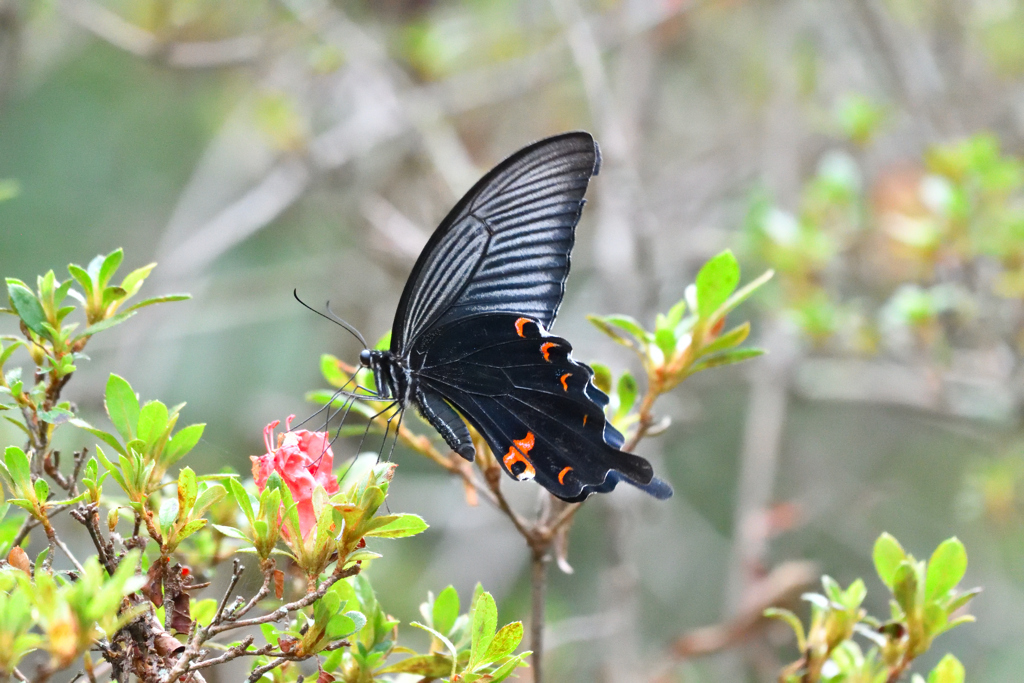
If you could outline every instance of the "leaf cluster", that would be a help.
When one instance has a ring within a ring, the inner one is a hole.
[[[958,586],[966,571],[968,555],[959,540],[952,538],[941,543],[927,562],[915,560],[890,534],[882,534],[876,542],[873,553],[875,568],[882,582],[891,592],[889,619],[881,620],[870,616],[862,606],[867,594],[865,583],[858,579],[845,589],[827,575],[822,580],[824,591],[803,596],[811,604],[811,619],[807,630],[795,614],[785,609],[769,609],[765,614],[785,621],[794,631],[801,657],[783,670],[779,683],[890,683],[908,672],[913,661],[928,650],[937,636],[962,624],[974,621],[974,617],[961,611],[980,590],[961,591]],[[929,675],[927,683],[964,683],[964,670],[958,660],[949,653]],[[867,652],[853,638],[858,634],[871,644]]]

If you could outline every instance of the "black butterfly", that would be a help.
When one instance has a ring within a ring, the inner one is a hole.
[[[655,476],[648,460],[623,450],[624,437],[607,422],[603,409],[609,398],[592,384],[592,368],[571,358],[569,341],[547,333],[562,300],[574,239],[589,179],[599,171],[600,149],[589,133],[573,132],[541,140],[512,155],[483,177],[456,205],[432,235],[412,270],[398,305],[389,350],[362,350],[360,363],[374,372],[378,396],[394,398],[402,409],[413,403],[453,450],[471,462],[476,454],[463,416],[484,437],[506,471],[519,481],[533,479],[564,501],[580,502],[592,493],[610,491],[622,479],[661,499],[672,496],[672,487]]]

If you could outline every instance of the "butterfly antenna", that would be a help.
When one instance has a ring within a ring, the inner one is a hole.
[[[338,317],[332,312],[330,316],[323,313],[310,306],[300,299],[297,293],[297,289],[293,289],[293,297],[302,305],[309,310],[326,319],[337,324],[354,336],[363,346],[363,348],[369,348],[364,338],[355,327]]]
[[[336,314],[333,311],[330,306],[330,301],[327,301],[325,306],[331,319],[337,324],[345,328],[357,337],[363,345],[364,348],[371,348],[369,346],[359,331],[353,326]]]

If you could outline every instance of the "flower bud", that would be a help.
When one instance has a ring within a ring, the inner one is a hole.
[[[108,512],[107,519],[108,528],[111,533],[115,532],[117,526],[119,522],[119,508],[115,507]]]

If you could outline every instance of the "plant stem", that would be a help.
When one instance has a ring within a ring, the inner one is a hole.
[[[543,679],[542,672],[544,628],[548,553],[546,547],[542,548],[532,548],[531,559],[531,664],[533,679],[533,683],[542,683]]]

